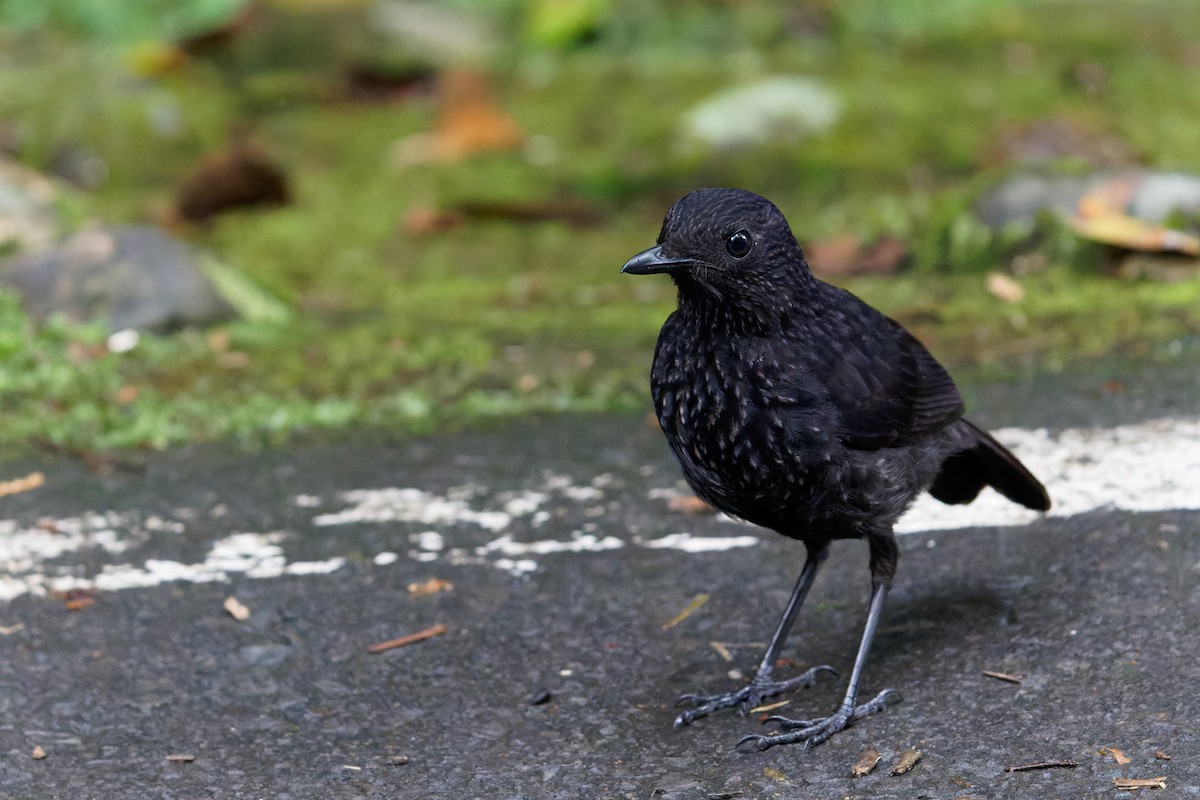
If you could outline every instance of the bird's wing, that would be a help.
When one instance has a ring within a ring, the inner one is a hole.
[[[843,290],[828,287],[841,296],[824,306],[837,311],[820,317],[815,324],[822,332],[823,345],[808,354],[814,375],[828,388],[828,398],[839,418],[838,436],[846,446],[863,450],[906,445],[949,424],[963,413],[963,401],[952,379],[926,348],[899,324]]]

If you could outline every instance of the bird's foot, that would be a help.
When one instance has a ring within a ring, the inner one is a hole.
[[[871,700],[853,708],[843,707],[826,718],[797,720],[776,716],[768,718],[765,722],[776,722],[784,732],[766,735],[753,734],[743,737],[735,747],[751,743],[759,750],[765,750],[777,745],[803,743],[806,748],[815,747],[849,726],[852,722],[879,712],[889,705],[900,702],[901,698],[893,689],[886,689]]]
[[[680,697],[675,706],[692,703],[692,707],[680,713],[674,722],[674,728],[678,729],[700,718],[722,709],[736,707],[744,714],[760,704],[763,700],[801,688],[806,688],[814,684],[818,675],[824,671],[836,676],[836,672],[831,666],[822,665],[811,668],[803,674],[784,681],[767,681],[756,679],[736,692],[718,695],[685,694]]]

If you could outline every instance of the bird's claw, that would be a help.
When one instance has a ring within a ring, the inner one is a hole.
[[[802,743],[806,749],[820,744],[847,727],[853,715],[839,710],[828,717],[818,720],[790,721],[798,726],[802,723],[810,723],[792,730],[785,727],[788,732],[772,734],[753,734],[743,737],[735,747],[741,747],[744,743],[753,742],[757,749],[762,751],[778,745],[798,743]]]
[[[678,729],[698,719],[725,708],[738,707],[743,716],[766,699],[798,689],[812,686],[823,671],[836,675],[836,670],[827,665],[818,665],[798,676],[782,681],[756,680],[734,692],[718,695],[683,694],[676,703],[676,707],[687,704],[694,706],[679,713],[674,722],[674,728]]]
[[[851,709],[842,708],[826,718],[800,720],[777,716],[768,717],[764,722],[778,724],[781,730],[786,732],[771,734],[751,734],[744,737],[735,745],[735,749],[752,742],[757,749],[761,751],[777,745],[801,743],[807,748],[815,747],[849,726],[852,722],[879,712],[902,699],[898,693],[891,689],[885,689],[872,699]]]
[[[750,742],[754,742],[757,749],[762,750],[768,749],[772,744],[767,741],[774,737],[769,735],[755,734],[748,734],[738,741],[733,749],[741,749],[742,745]]]

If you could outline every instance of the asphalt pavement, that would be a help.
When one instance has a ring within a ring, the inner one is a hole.
[[[373,435],[258,452],[200,446],[146,456],[101,473],[63,458],[5,462],[0,481],[42,472],[44,485],[0,498],[0,797],[29,798],[773,798],[1080,798],[1129,796],[1114,781],[1162,779],[1165,789],[1139,789],[1139,796],[1200,797],[1200,501],[1096,502],[1061,515],[904,533],[899,574],[872,651],[862,696],[893,686],[904,700],[815,748],[742,752],[733,746],[746,733],[762,731],[761,714],[722,713],[675,732],[673,701],[681,692],[728,690],[752,671],[804,557],[798,543],[687,507],[676,467],[648,417],[567,415],[404,442]],[[1200,369],[1186,359],[1169,363],[1114,361],[1014,383],[964,387],[975,419],[991,427],[1043,429],[1052,456],[1073,431],[1154,424],[1165,431],[1200,419]],[[864,546],[844,541],[819,577],[787,649],[784,672],[826,662],[847,674],[864,620],[868,583]],[[834,710],[844,686],[826,677],[776,713],[815,717]],[[881,754],[873,772],[853,778],[851,767],[867,747]],[[891,767],[911,748],[922,755],[910,772],[892,776]],[[422,632],[429,638],[372,653],[372,646]],[[1052,494],[1078,491],[1043,475]],[[1061,459],[1103,464],[1104,452]]]

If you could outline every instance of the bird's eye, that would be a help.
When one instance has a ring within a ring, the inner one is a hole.
[[[745,229],[740,229],[729,236],[726,242],[726,250],[734,259],[741,259],[746,257],[750,252],[754,244],[749,231]]]

